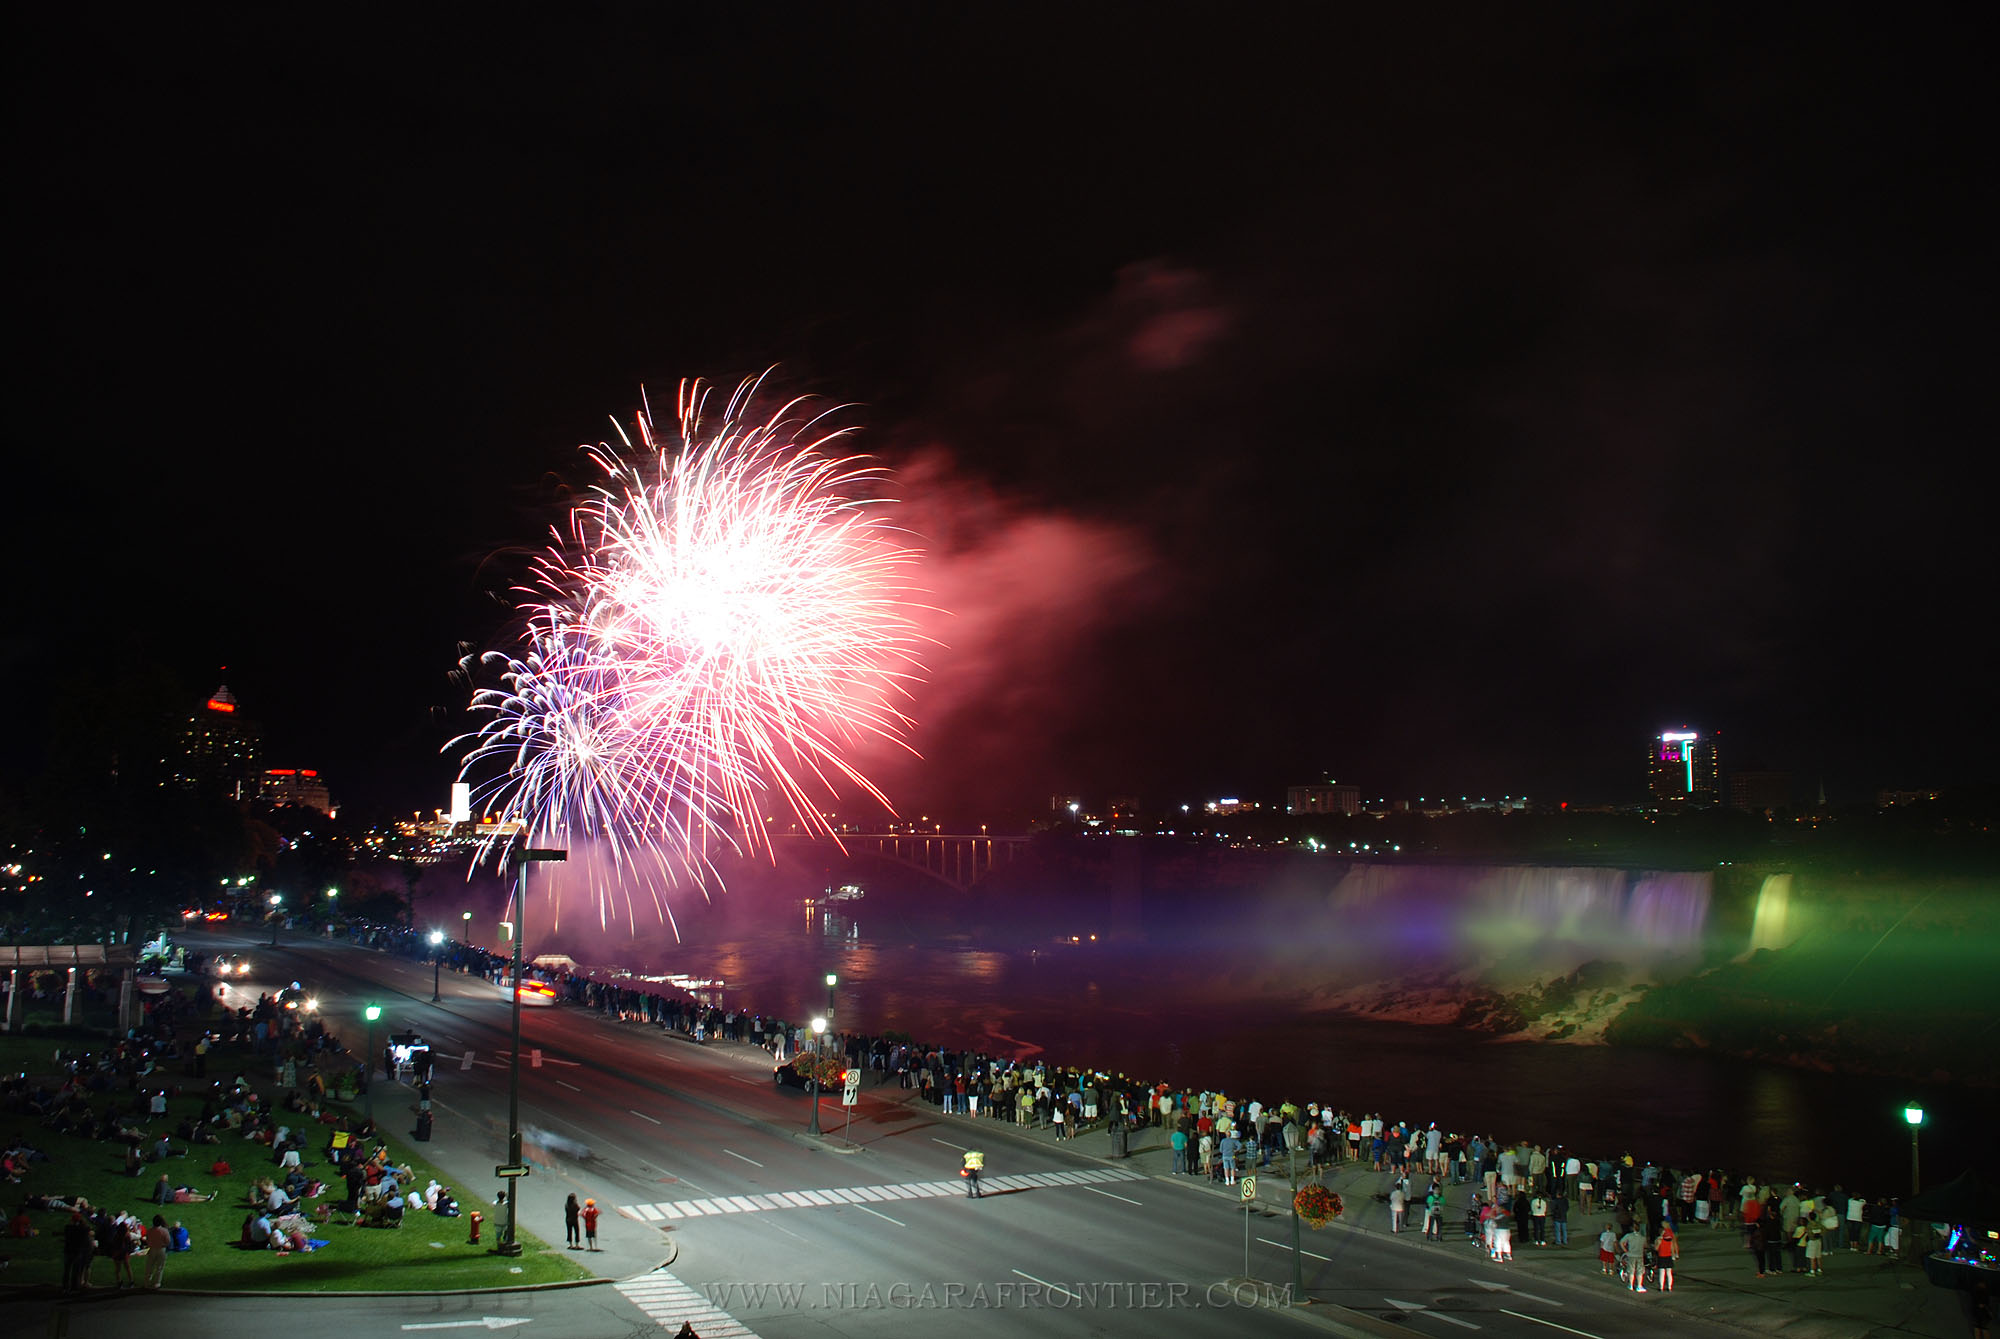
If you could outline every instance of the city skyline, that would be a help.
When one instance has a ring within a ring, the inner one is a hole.
[[[416,22],[393,49],[354,33],[106,28],[83,16],[39,15],[23,97],[44,109],[23,141],[35,265],[26,286],[21,543],[44,571],[16,592],[0,655],[17,701],[80,658],[254,701],[273,761],[319,770],[341,802],[383,812],[440,791],[467,695],[450,670],[505,627],[500,598],[588,475],[579,452],[690,375],[820,395],[892,471],[940,618],[932,676],[912,703],[919,759],[886,759],[882,785],[901,808],[975,810],[1059,791],[1200,797],[1356,777],[1367,795],[1519,793],[1596,802],[1637,796],[1632,743],[1681,720],[1722,731],[1735,755],[1838,802],[1977,782],[1994,723],[1975,611],[1990,601],[1976,491],[1959,485],[1988,412],[1977,394],[1988,184],[1963,170],[1975,76],[1918,34],[1796,33],[1776,15],[1299,18],[1246,63],[1173,15],[1086,14],[1054,50],[1026,25],[810,14],[773,31],[715,13],[603,31],[582,23],[468,34]],[[55,746],[34,721],[30,760]]]

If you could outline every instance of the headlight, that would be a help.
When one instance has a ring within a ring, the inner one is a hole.
[[[318,1003],[315,997],[314,999],[308,999],[305,1003],[305,1007],[307,1011],[316,1011],[318,1007]]]

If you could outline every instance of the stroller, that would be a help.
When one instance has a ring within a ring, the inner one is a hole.
[[[1478,1242],[1482,1240],[1483,1236],[1480,1218],[1480,1206],[1476,1201],[1467,1208],[1464,1223],[1464,1228],[1467,1240]]]

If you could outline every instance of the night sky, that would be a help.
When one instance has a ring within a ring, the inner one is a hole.
[[[1149,6],[674,6],[353,10],[95,19],[72,5],[17,18],[10,48],[16,348],[8,398],[14,571],[0,661],[17,702],[85,660],[155,662],[203,696],[223,677],[267,731],[269,763],[322,768],[339,800],[401,811],[441,804],[463,697],[447,671],[503,622],[493,596],[588,471],[577,449],[690,375],[730,384],[774,366],[773,387],[850,403],[858,444],[895,468],[949,625],[916,711],[923,763],[885,768],[899,806],[961,817],[1029,810],[1057,791],[1175,803],[1335,777],[1384,796],[1501,791],[1589,801],[1640,798],[1644,736],[1683,721],[1724,731],[1725,763],[1793,770],[1801,796],[1984,780],[1992,742],[1993,528],[1986,519],[1993,213],[1987,70],[1970,35],[1919,19],[1613,5],[1521,11]]]

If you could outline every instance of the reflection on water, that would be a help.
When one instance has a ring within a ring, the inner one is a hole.
[[[1514,1139],[1565,1142],[1601,1156],[1629,1151],[1673,1165],[1715,1164],[1772,1177],[1842,1180],[1884,1193],[1903,1193],[1902,1160],[1883,1153],[1908,1147],[1901,1108],[1916,1097],[1933,1112],[1924,1145],[1937,1182],[1955,1176],[1980,1130],[1983,1100],[1956,1088],[1812,1073],[1697,1054],[1501,1041],[1451,1028],[1380,1023],[1253,1002],[1207,968],[1199,953],[1165,954],[1090,946],[1015,953],[806,933],[677,946],[665,964],[673,970],[727,981],[726,1006],[802,1019],[824,1005],[824,973],[838,972],[842,1024],[1022,1058],[1038,1057],[1177,1084],[1380,1110],[1385,1116]]]

